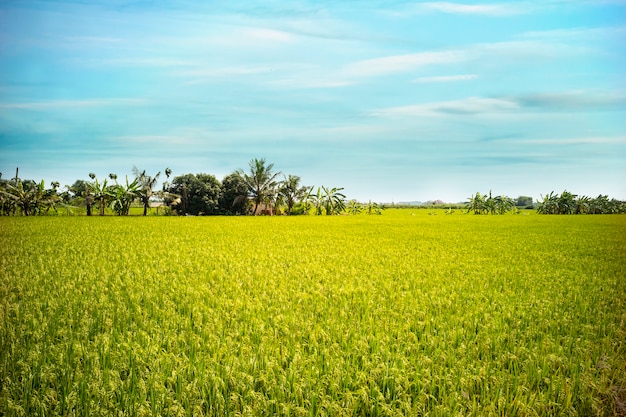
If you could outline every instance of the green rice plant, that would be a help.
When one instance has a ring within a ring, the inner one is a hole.
[[[164,217],[33,217],[0,218],[0,409],[2,415],[356,415],[505,415],[509,416],[612,415],[622,413],[626,386],[625,309],[626,219],[622,216],[517,216],[429,215],[427,210],[386,209],[384,216]]]

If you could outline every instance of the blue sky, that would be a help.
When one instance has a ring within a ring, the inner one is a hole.
[[[5,179],[13,176],[18,165],[21,177],[70,184],[94,171],[100,178],[112,173],[131,176],[133,166],[155,173],[169,166],[175,175],[204,172],[221,179],[253,158],[265,158],[286,174],[300,175],[305,185],[344,187],[348,198],[389,202],[420,200],[464,201],[475,191],[538,197],[553,190],[626,199],[626,0],[521,1],[517,2],[319,1],[39,1],[0,1],[0,169]]]

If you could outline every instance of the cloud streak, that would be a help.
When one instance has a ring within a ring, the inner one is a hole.
[[[371,115],[377,117],[391,117],[439,115],[470,115],[508,113],[555,111],[599,111],[615,109],[622,109],[626,104],[626,95],[609,92],[593,92],[575,91],[577,92],[544,93],[514,96],[492,97],[470,97],[462,99],[386,108],[372,111]]]
[[[439,76],[420,77],[412,81],[415,83],[429,83],[450,82],[463,81],[474,80],[479,77],[475,74],[463,74],[461,75]]]
[[[45,110],[61,108],[74,108],[93,107],[116,106],[137,106],[146,104],[147,100],[143,99],[123,98],[110,98],[108,99],[67,100],[54,100],[33,102],[13,103],[0,103],[0,108],[7,109],[38,110]]]
[[[429,65],[458,63],[467,60],[467,55],[461,51],[451,50],[453,51],[431,52],[422,52],[410,54],[395,55],[358,61],[344,66],[341,72],[347,76],[368,77],[378,76],[410,71]]]
[[[503,16],[509,16],[516,15],[528,12],[527,7],[522,3],[496,4],[469,4],[450,2],[425,2],[419,4],[419,7],[444,13],[470,15]]]

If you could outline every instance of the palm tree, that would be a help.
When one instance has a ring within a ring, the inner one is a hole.
[[[154,188],[156,185],[161,172],[159,172],[153,177],[146,175],[146,171],[139,172],[138,168],[133,166],[133,173],[138,181],[140,188],[140,192],[139,197],[143,205],[143,216],[146,216],[150,203],[150,199],[155,193]],[[166,172],[167,177],[169,177],[168,168]]]
[[[253,212],[255,215],[258,207],[271,193],[277,185],[276,178],[281,172],[273,172],[274,163],[266,165],[266,159],[258,159],[254,158],[249,163],[249,174],[244,172],[243,170],[237,170],[236,173],[241,176],[248,189],[248,191],[255,204]]]
[[[111,192],[110,188],[107,184],[107,178],[101,184],[96,177],[94,183],[90,184],[91,192],[95,201],[98,202],[99,208],[99,215],[104,217],[107,204],[113,196]]]
[[[279,187],[278,192],[284,201],[287,207],[287,214],[290,215],[294,205],[297,201],[301,201],[307,194],[310,188],[306,186],[300,186],[300,176],[290,175],[284,178]]]

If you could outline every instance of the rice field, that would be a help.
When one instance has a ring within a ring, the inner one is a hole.
[[[395,208],[377,216],[221,217],[0,217],[0,416],[220,416],[224,415],[353,416],[626,416],[626,215],[553,216],[527,215],[480,216]]]

